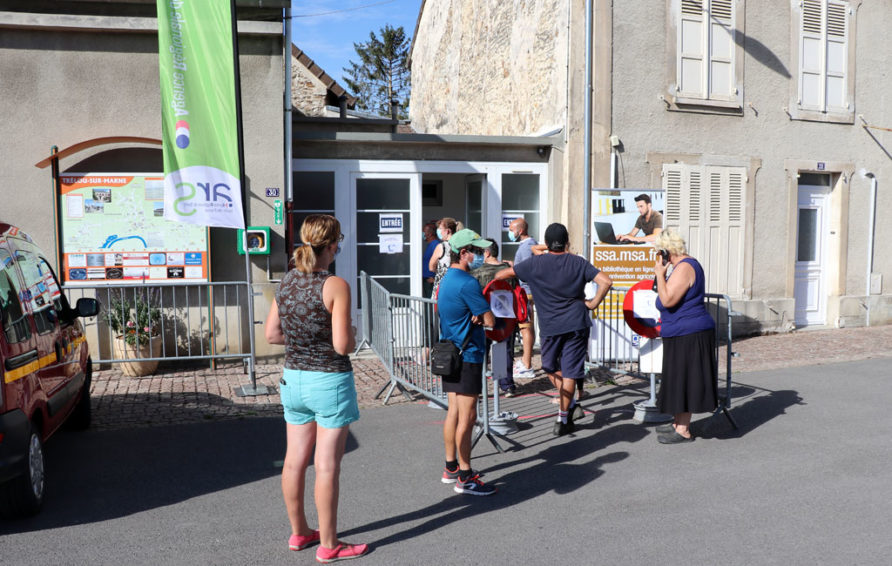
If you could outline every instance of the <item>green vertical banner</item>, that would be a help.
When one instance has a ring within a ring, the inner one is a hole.
[[[238,153],[231,5],[229,1],[213,0],[157,0],[160,80],[162,107],[162,128],[164,179],[164,219],[209,226],[244,228]]]

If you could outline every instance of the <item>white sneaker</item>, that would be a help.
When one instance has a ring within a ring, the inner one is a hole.
[[[526,367],[521,364],[515,364],[513,371],[513,379],[531,379],[535,377],[535,370]]]

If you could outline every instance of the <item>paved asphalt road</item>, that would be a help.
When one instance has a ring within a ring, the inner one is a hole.
[[[664,564],[668,565],[889,564],[892,553],[892,431],[889,358],[735,374],[733,415],[741,429],[734,431],[723,416],[696,419],[694,444],[660,446],[651,427],[633,424],[631,403],[646,396],[642,386],[601,386],[582,404],[590,412],[575,435],[557,439],[551,436],[553,406],[538,392],[510,400],[510,408],[521,415],[521,430],[511,438],[517,445],[500,455],[485,438],[476,446],[474,463],[501,491],[489,499],[456,495],[438,480],[442,464],[440,411],[416,402],[363,410],[361,420],[353,426],[342,473],[340,526],[345,540],[372,543],[372,553],[354,563],[370,565],[533,564]],[[284,451],[284,431],[278,416],[153,427],[61,433],[45,447],[52,475],[48,503],[38,518],[0,524],[1,564],[314,564],[314,551],[287,551],[288,528],[279,489],[280,460]]]

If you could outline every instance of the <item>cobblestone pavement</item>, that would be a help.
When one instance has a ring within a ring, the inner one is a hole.
[[[155,375],[138,378],[125,377],[115,368],[94,372],[92,387],[93,429],[109,429],[150,426],[280,415],[282,411],[279,402],[277,385],[282,366],[273,364],[258,365],[256,369],[256,383],[271,388],[270,395],[239,397],[233,392],[241,386],[250,385],[250,378],[244,371],[242,364],[220,365],[215,371],[205,367],[185,370],[176,368],[159,369]],[[880,357],[892,357],[892,325],[880,327],[816,330],[753,337],[736,341],[732,349],[738,354],[733,361],[733,373],[781,369],[787,367],[833,363]],[[374,398],[389,382],[387,372],[375,356],[368,351],[363,351],[353,359],[355,377],[360,406],[366,408],[382,406],[382,400]],[[535,379],[519,382],[521,393],[548,391],[552,388],[540,369]],[[390,398],[389,404],[410,402],[396,391]],[[617,385],[627,384],[639,380],[612,376]],[[605,373],[596,376],[600,382],[610,375]],[[533,367],[539,367],[538,355],[534,360]]]

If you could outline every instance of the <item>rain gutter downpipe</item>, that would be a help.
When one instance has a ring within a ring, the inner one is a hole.
[[[285,66],[284,105],[284,132],[285,180],[285,201],[290,204],[293,200],[292,151],[292,102],[291,98],[292,82],[292,14],[290,3],[285,9],[284,17],[285,31],[285,43],[284,48]]]
[[[873,250],[875,226],[875,216],[877,185],[877,179],[874,173],[861,169],[858,173],[865,178],[869,178],[871,182],[869,202],[869,223],[867,247],[867,261],[865,289],[866,295],[866,319],[865,326],[870,327],[870,306],[871,284],[871,276],[873,268]]]
[[[585,0],[585,84],[584,107],[584,175],[583,179],[584,203],[583,235],[584,239],[584,257],[591,262],[591,206],[592,176],[591,172],[592,166],[592,93],[593,88],[592,81],[592,44],[593,12],[592,0]]]

